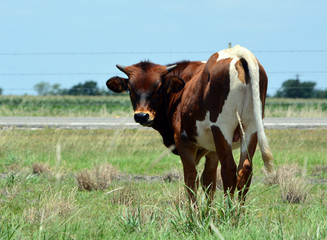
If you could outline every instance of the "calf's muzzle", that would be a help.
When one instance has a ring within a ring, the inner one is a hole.
[[[134,120],[138,123],[139,123],[143,125],[147,125],[149,122],[149,117],[150,117],[148,113],[140,112],[136,113],[134,115]]]

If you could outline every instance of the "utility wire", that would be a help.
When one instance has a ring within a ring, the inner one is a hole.
[[[272,86],[267,88],[271,90],[274,89],[309,89],[320,90],[324,90],[327,88],[321,87],[290,87],[280,87]],[[25,91],[31,90],[35,91],[35,89],[31,88],[10,88],[6,89],[2,89],[5,90],[10,91],[14,90]],[[74,90],[99,90],[96,88],[74,88]],[[60,89],[58,90],[62,90],[64,89]]]
[[[216,50],[212,51],[205,50],[201,51],[134,51],[136,52],[130,51],[116,51],[118,52],[112,51],[101,51],[97,52],[93,51],[89,52],[0,52],[0,56],[46,56],[69,55],[132,55],[143,54],[152,55],[159,54],[157,55],[170,54],[194,54],[213,53],[217,52]],[[288,50],[284,49],[286,50],[252,50],[252,52],[257,53],[326,53],[327,49],[313,49],[301,50],[297,49],[293,50]]]
[[[53,72],[51,73],[0,73],[0,76],[66,76],[83,75],[81,76],[90,75],[109,75],[107,76],[122,74],[119,72],[83,72],[66,72],[68,73],[60,72]],[[269,74],[317,74],[326,74],[327,72],[326,70],[310,70],[306,71],[274,71],[266,72]]]
[[[62,73],[58,72],[60,73],[0,73],[0,76],[65,76],[82,75],[116,75],[120,73],[105,73],[95,72],[93,73],[89,72],[81,73],[83,72],[69,73]]]

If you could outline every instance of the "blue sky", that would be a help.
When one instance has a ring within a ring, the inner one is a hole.
[[[59,83],[62,88],[69,88],[74,85],[87,80],[94,80],[103,88],[107,79],[115,75],[124,75],[115,68],[115,64],[130,65],[146,59],[162,64],[166,64],[186,59],[193,60],[207,60],[214,52],[226,48],[230,42],[234,45],[239,44],[253,51],[268,73],[269,81],[268,93],[273,94],[281,86],[282,82],[299,74],[300,80],[317,82],[317,88],[327,89],[327,1],[317,0],[310,1],[296,0],[270,0],[224,1],[204,0],[200,1],[188,0],[145,1],[107,0],[90,1],[82,0],[13,0],[0,2],[0,27],[1,31],[0,50],[0,86],[5,94],[36,94],[32,87],[43,80],[52,84]]]

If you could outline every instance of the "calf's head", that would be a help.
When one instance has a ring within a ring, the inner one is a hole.
[[[130,99],[134,110],[134,120],[144,126],[152,126],[156,116],[157,112],[163,108],[163,101],[166,96],[172,93],[175,93],[181,90],[184,86],[184,81],[180,78],[176,76],[167,76],[167,74],[177,67],[176,65],[168,66],[159,65],[146,61],[137,64],[125,67],[120,65],[116,65],[118,69],[125,73],[129,78],[124,78],[116,76],[109,79],[106,83],[107,87],[114,92],[119,93],[126,91],[129,91],[130,95]]]

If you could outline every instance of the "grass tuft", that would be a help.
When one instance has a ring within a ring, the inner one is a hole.
[[[137,198],[138,194],[138,193],[134,187],[130,184],[128,183],[116,191],[111,191],[113,192],[109,194],[109,197],[111,204],[116,205],[121,205],[130,206],[134,204]]]
[[[172,217],[170,221],[173,227],[178,234],[182,234],[178,237],[184,237],[193,234],[197,235],[205,231],[212,231],[217,232],[218,228],[215,227],[221,225],[231,227],[237,227],[241,223],[243,219],[246,215],[246,207],[240,202],[234,199],[228,193],[227,196],[223,196],[219,199],[215,199],[213,202],[209,203],[206,198],[204,193],[200,200],[199,198],[197,206],[192,206],[189,204],[175,204],[175,211],[171,212]]]
[[[307,181],[300,177],[290,177],[292,178],[283,179],[280,183],[280,189],[281,197],[284,202],[292,203],[303,203],[307,198],[309,194],[310,190]]]
[[[78,184],[78,188],[81,190],[91,191],[96,190],[103,190],[107,188],[113,179],[117,178],[118,174],[118,170],[115,168],[110,164],[103,164],[98,166],[94,169],[90,171],[86,170],[78,174],[77,173],[76,179]]]
[[[309,192],[308,182],[304,178],[304,173],[306,173],[306,169],[302,169],[296,164],[285,164],[277,169],[276,171],[270,174],[266,175],[264,182],[268,185],[279,185],[281,197],[284,202],[291,203],[302,203],[307,199]]]
[[[119,216],[118,220],[124,232],[133,233],[133,232],[140,233],[148,231],[150,229],[154,229],[158,223],[165,213],[161,212],[158,211],[160,210],[153,210],[152,207],[142,207],[138,206],[138,207],[129,208],[124,211],[126,212],[122,212],[120,218]]]
[[[265,176],[264,183],[268,185],[278,185],[282,182],[284,182],[288,179],[293,178],[298,175],[301,174],[301,168],[296,164],[285,164],[278,168],[275,172],[267,174],[265,174]]]
[[[42,163],[33,163],[32,168],[33,175],[34,174],[38,174],[38,175],[46,173],[49,173],[50,171],[50,170],[48,166]]]
[[[65,195],[61,191],[57,193],[53,194],[48,194],[42,195],[34,205],[24,210],[23,216],[28,222],[44,224],[51,222],[51,220],[57,217],[66,218],[70,216],[77,208],[75,205],[75,189],[67,196],[63,196]]]

